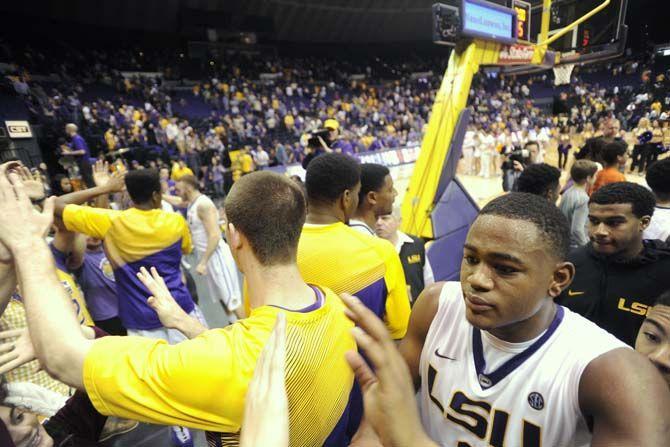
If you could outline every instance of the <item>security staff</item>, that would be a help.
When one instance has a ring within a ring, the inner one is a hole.
[[[572,283],[557,299],[558,303],[584,316],[633,347],[639,329],[647,313],[657,297],[670,288],[670,246],[659,240],[643,240],[642,233],[647,227],[654,211],[655,200],[651,192],[639,185],[627,181],[605,185],[590,197],[588,230],[590,243],[573,251],[567,259],[575,265],[576,275]]]
[[[392,214],[382,215],[377,219],[375,231],[379,237],[389,240],[395,247],[399,255],[404,272],[406,281],[413,304],[425,287],[434,283],[434,275],[429,261],[426,256],[425,246],[423,242],[420,238],[406,234],[398,229],[400,224],[400,212],[398,208],[394,208]]]

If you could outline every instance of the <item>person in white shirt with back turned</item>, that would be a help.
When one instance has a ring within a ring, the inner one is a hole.
[[[244,317],[242,306],[242,297],[239,274],[230,250],[228,246],[222,238],[219,223],[219,214],[215,205],[209,197],[199,192],[197,179],[191,175],[184,175],[176,184],[176,192],[187,207],[187,220],[191,233],[196,261],[194,278],[197,282],[202,279],[210,299],[215,302],[221,302],[229,320],[233,322]]]

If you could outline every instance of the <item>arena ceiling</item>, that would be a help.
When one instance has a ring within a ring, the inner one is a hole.
[[[184,16],[191,16],[215,17],[240,22],[240,17],[253,16],[264,19],[270,30],[241,30],[244,31],[267,31],[274,40],[286,41],[335,42],[378,42],[431,40],[431,0],[207,0],[23,0],[19,2],[1,2],[0,10],[89,25],[108,26],[164,32],[180,32],[183,28]]]
[[[352,43],[373,42],[371,43],[431,41],[431,5],[436,2],[449,3],[456,0],[22,0],[18,1],[0,1],[0,21],[14,25],[15,15],[22,21],[27,17],[39,17],[42,23],[49,21],[105,27],[179,34],[190,40],[197,40],[193,27],[229,29],[236,31],[254,31],[274,41]],[[632,34],[638,33],[657,42],[670,42],[670,28],[662,25],[663,15],[649,16],[646,12],[660,0],[628,0],[628,13]],[[579,0],[596,5],[601,0]],[[508,0],[490,0],[503,4]],[[535,5],[543,0],[529,0]],[[200,39],[204,39],[205,33],[201,32]]]

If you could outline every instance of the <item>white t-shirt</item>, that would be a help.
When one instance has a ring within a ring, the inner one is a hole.
[[[656,206],[650,223],[647,229],[643,233],[643,239],[658,239],[666,241],[670,238],[670,207]]]

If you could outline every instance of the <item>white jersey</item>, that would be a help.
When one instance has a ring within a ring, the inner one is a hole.
[[[218,300],[225,304],[228,311],[232,311],[240,307],[242,298],[239,273],[228,245],[221,239],[215,251],[209,259],[207,265],[208,274],[203,277],[194,272],[192,274],[198,288],[198,296],[206,296],[214,302]],[[194,249],[194,253],[189,257],[194,269],[207,249],[207,233],[203,223],[197,213],[197,208],[200,204],[209,203],[214,206],[210,198],[201,194],[189,207],[187,213],[187,219],[191,233]]]
[[[207,242],[208,236],[204,224],[198,215],[198,206],[208,203],[212,206],[215,206],[210,198],[201,194],[189,206],[187,212],[187,221],[190,229],[193,245],[195,249],[201,252],[205,251],[207,247]]]
[[[460,283],[449,282],[444,285],[439,300],[438,310],[428,332],[420,359],[421,386],[419,400],[422,422],[430,437],[441,446],[456,447],[539,447],[543,446],[560,447],[579,445],[590,438],[581,414],[578,398],[579,382],[584,369],[595,358],[611,350],[627,346],[586,319],[560,306],[550,327],[536,339],[523,343],[512,344],[498,339],[488,333],[474,328],[466,319],[465,306]]]

